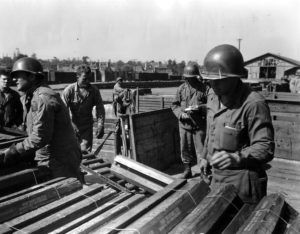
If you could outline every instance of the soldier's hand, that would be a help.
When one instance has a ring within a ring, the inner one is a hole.
[[[230,153],[225,151],[221,151],[216,153],[212,156],[212,157],[210,162],[212,166],[218,169],[222,169],[221,170],[225,169],[229,167],[235,167],[239,165],[241,160],[239,155],[236,153]]]
[[[182,113],[180,117],[182,119],[189,119],[189,115],[186,113]]]
[[[104,135],[104,126],[103,125],[99,125],[96,132],[96,137],[97,139],[101,139]]]
[[[208,169],[209,165],[207,160],[205,159],[201,159],[200,163],[199,164],[200,169],[200,173],[204,175],[208,175]]]

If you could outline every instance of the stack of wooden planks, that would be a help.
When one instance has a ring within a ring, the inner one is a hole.
[[[136,109],[137,113],[145,112],[163,109],[168,108],[170,108],[174,98],[173,96],[160,96],[150,95],[147,95],[143,96],[138,96],[137,102],[136,105]]]
[[[281,194],[271,194],[267,196],[257,205],[248,205],[243,203],[238,196],[235,189],[232,185],[227,185],[211,191],[208,185],[200,179],[184,180],[177,179],[142,164],[121,156],[117,156],[111,168],[111,178],[118,178],[125,181],[133,186],[130,192],[122,192],[106,184],[89,182],[82,186],[76,179],[55,178],[21,190],[16,189],[13,193],[0,197],[0,233],[100,233],[231,233],[300,233],[299,215],[286,201]]]

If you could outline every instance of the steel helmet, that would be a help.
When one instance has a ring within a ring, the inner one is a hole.
[[[185,65],[183,73],[183,77],[189,77],[193,78],[191,77],[199,78],[200,76],[199,68],[198,68],[197,64],[190,64],[186,66]]]
[[[28,57],[24,57],[19,59],[14,63],[11,74],[13,75],[17,72],[23,71],[37,75],[43,75],[43,69],[41,63],[37,60],[33,58]]]
[[[121,81],[123,81],[123,78],[121,77],[117,77],[116,82]]]
[[[216,47],[209,51],[204,60],[204,68],[201,74],[204,79],[222,79],[230,77],[244,77],[247,73],[244,67],[244,62],[243,57],[239,50],[235,47],[231,45],[224,44]]]

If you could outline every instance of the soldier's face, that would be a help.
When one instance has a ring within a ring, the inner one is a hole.
[[[214,91],[216,95],[221,96],[225,96],[231,94],[231,93],[236,86],[237,83],[239,78],[223,78],[225,79],[214,80],[210,80],[210,82],[211,86]]]
[[[9,87],[9,77],[6,75],[2,75],[4,74],[0,75],[0,89],[3,89]]]
[[[85,88],[90,84],[89,79],[89,75],[91,74],[87,73],[82,73],[78,76],[77,80],[77,84],[78,82],[79,87]]]
[[[33,86],[33,78],[31,74],[24,72],[17,72],[14,77],[17,81],[16,82],[18,91],[22,91],[25,92]]]

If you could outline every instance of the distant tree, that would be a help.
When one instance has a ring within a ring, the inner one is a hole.
[[[11,66],[12,68],[13,63],[13,59],[11,57],[7,56],[3,57],[0,61],[2,61],[0,62],[6,65],[6,67],[10,68]]]
[[[117,61],[115,65],[116,65],[116,68],[119,72],[122,68],[124,64],[125,66],[125,64],[122,60],[118,60],[120,61]]]
[[[181,61],[181,62],[177,64],[177,67],[178,75],[182,75],[183,73],[184,68],[186,65],[185,61]]]
[[[172,70],[172,60],[170,58],[167,63],[167,67],[168,69]]]
[[[24,57],[28,57],[28,55],[20,53],[20,54],[17,55],[14,59],[15,62],[17,60]]]
[[[36,59],[37,59],[37,57],[36,53],[34,53],[29,57]]]
[[[88,56],[84,56],[83,55],[82,60],[84,64],[88,64],[88,61],[89,57]]]

